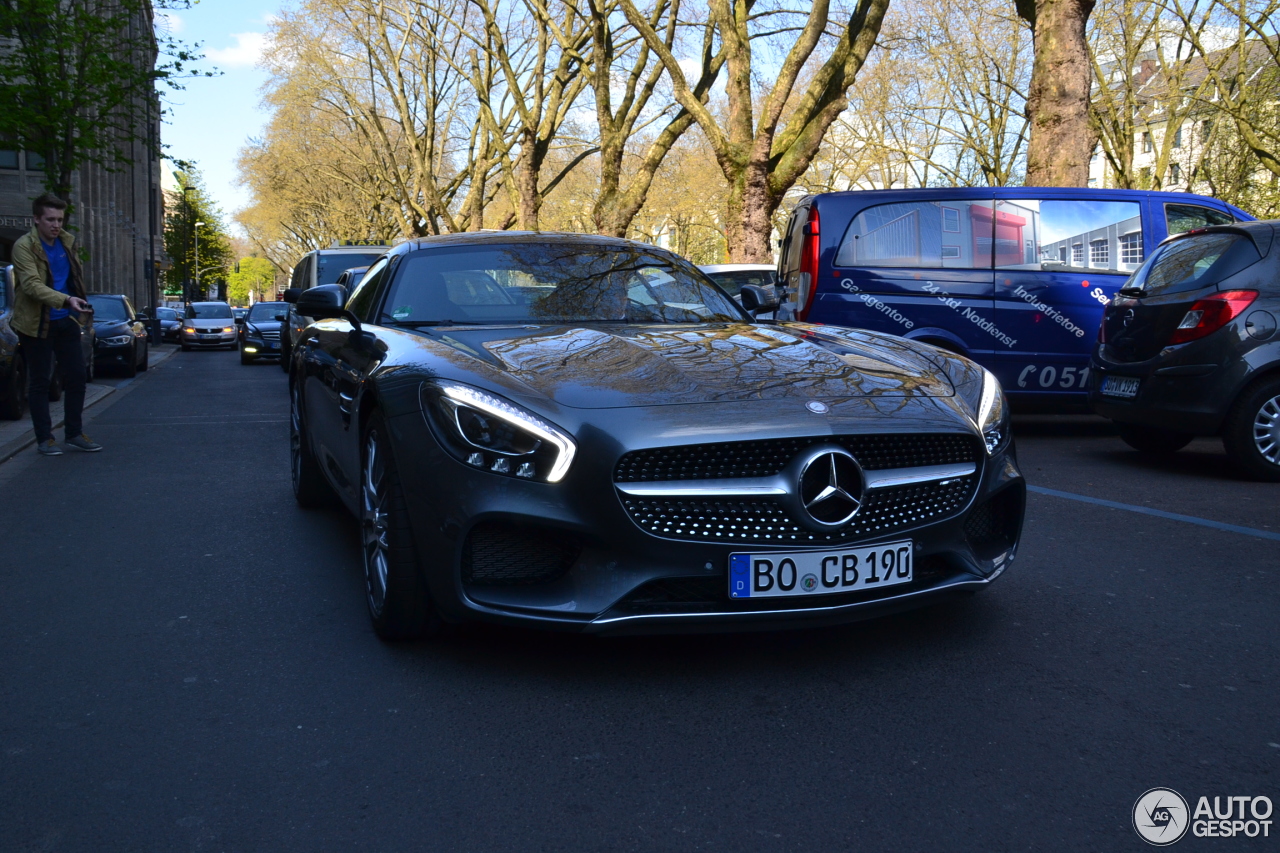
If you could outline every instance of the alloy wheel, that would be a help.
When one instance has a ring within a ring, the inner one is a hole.
[[[1256,449],[1263,458],[1274,465],[1280,465],[1280,394],[1264,402],[1259,408],[1255,416],[1253,426],[1253,437]]]
[[[364,470],[362,484],[362,529],[367,590],[371,611],[380,613],[386,600],[388,569],[388,511],[387,474],[377,431],[370,431],[366,441]]]
[[[290,460],[292,481],[296,493],[301,481],[302,450],[301,445],[302,436],[299,411],[300,407],[299,394],[296,385],[291,392],[290,433]]]

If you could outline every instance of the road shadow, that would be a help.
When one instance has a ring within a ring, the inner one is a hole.
[[[1014,414],[1012,420],[1014,438],[1023,437],[1112,437],[1118,434],[1113,422],[1095,415],[1082,415]]]

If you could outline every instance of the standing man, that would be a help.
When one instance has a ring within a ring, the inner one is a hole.
[[[98,452],[103,448],[83,434],[82,419],[86,382],[86,366],[82,355],[80,315],[93,312],[86,299],[82,268],[74,251],[74,237],[62,230],[67,203],[48,192],[33,200],[34,229],[14,242],[12,252],[16,289],[11,326],[18,334],[28,370],[28,397],[38,452],[49,457],[63,454],[54,439],[49,408],[48,390],[55,356],[64,390],[65,445],[69,448],[86,452]]]

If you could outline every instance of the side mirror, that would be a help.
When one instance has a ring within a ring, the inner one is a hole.
[[[292,287],[285,290],[282,295],[283,302],[291,303],[296,303],[304,291],[300,288],[294,288]]]
[[[274,314],[274,321],[285,322],[287,319],[287,314],[283,312]]]
[[[346,315],[345,306],[346,290],[337,284],[316,286],[303,292],[294,300],[298,314],[318,319],[339,318]]]
[[[746,285],[741,288],[740,296],[743,308],[754,316],[760,313],[774,311],[778,308],[779,302],[772,290],[756,285]]]

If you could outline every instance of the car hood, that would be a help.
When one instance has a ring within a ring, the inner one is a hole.
[[[199,330],[205,330],[216,329],[220,331],[224,328],[235,325],[234,320],[229,317],[224,319],[197,319],[186,321],[186,325],[190,325]]]
[[[93,322],[94,333],[100,336],[105,334],[122,333],[130,330],[131,325],[128,321],[120,320],[95,320]]]
[[[587,409],[799,398],[830,400],[869,397],[949,397],[955,392],[938,365],[903,339],[851,330],[801,324],[755,325],[742,323],[668,326],[609,325],[470,329],[458,327],[423,332],[429,337],[494,368],[561,405]]]

